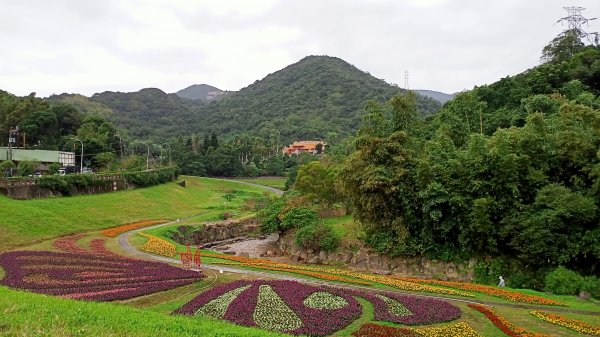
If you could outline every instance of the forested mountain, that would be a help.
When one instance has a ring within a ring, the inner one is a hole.
[[[146,88],[134,93],[110,92],[110,91],[94,94],[89,100],[100,103],[112,109],[112,113],[106,117],[117,126],[128,131],[134,138],[147,139],[162,139],[174,137],[181,134],[188,134],[196,130],[195,125],[200,122],[199,115],[199,109],[205,104],[200,101],[193,101],[181,98],[174,94],[168,94],[159,89],[153,88]]]
[[[179,97],[192,100],[200,100],[207,101],[219,98],[228,93],[222,90],[212,86],[205,84],[194,84],[184,89],[180,90],[175,93]]]
[[[323,56],[310,56],[277,72],[273,73],[241,90],[230,94],[217,101],[206,102],[184,99],[175,94],[167,94],[158,89],[145,89],[133,93],[107,92],[95,94],[89,99],[93,102],[100,103],[113,111],[106,117],[116,125],[127,130],[133,136],[139,138],[165,139],[184,134],[206,134],[215,131],[221,138],[246,133],[260,135],[278,134],[283,141],[299,139],[323,139],[333,141],[354,134],[360,123],[363,109],[368,100],[384,102],[403,90],[378,79],[338,58]],[[433,113],[441,107],[440,102],[418,95],[417,104],[420,116],[424,117]]]
[[[452,99],[455,97],[455,94],[448,94],[441,92],[430,90],[414,90],[414,91],[423,96],[429,97],[443,104]]]
[[[222,133],[229,133],[257,131],[262,134],[279,131],[283,139],[326,139],[333,140],[354,133],[361,121],[361,113],[367,101],[372,100],[384,102],[403,90],[393,86],[366,73],[338,58],[323,56],[309,56],[300,61],[270,75],[261,80],[218,102],[209,104],[207,108],[202,110],[204,123]],[[417,102],[420,115],[425,116],[434,112],[440,107],[439,103],[431,99],[419,96]]]

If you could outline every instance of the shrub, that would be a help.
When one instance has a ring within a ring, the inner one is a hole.
[[[546,275],[545,280],[545,286],[544,290],[559,295],[576,295],[581,288],[584,280],[583,277],[576,272],[568,269],[560,265],[558,268]]]
[[[335,236],[330,226],[327,226],[321,223],[316,224],[313,224],[302,227],[296,232],[296,243],[303,248],[316,250],[333,251],[339,246],[339,238]]]
[[[317,224],[319,220],[317,212],[307,208],[303,207],[298,207],[290,210],[284,215],[280,225],[280,228],[283,230],[289,229],[293,227],[297,228],[301,228]]]
[[[269,202],[262,210],[258,211],[257,216],[261,223],[261,230],[266,233],[269,233],[277,231],[280,229],[281,220],[279,217],[285,206],[285,202],[282,198]]]
[[[589,292],[593,298],[598,299],[600,299],[600,279],[594,276],[588,276],[583,278],[583,279],[580,291],[584,291]]]

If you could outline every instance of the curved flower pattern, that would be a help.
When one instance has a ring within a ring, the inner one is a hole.
[[[231,302],[222,318],[237,324],[248,326],[256,326],[297,335],[324,336],[344,328],[357,318],[362,315],[362,309],[355,297],[361,297],[373,303],[375,310],[375,319],[385,321],[414,325],[446,322],[460,317],[460,309],[450,303],[437,299],[397,294],[386,292],[364,292],[355,290],[326,287],[317,287],[291,281],[269,281],[256,280],[252,281],[238,281],[217,287],[201,294],[175,312],[189,315],[193,315],[203,306],[235,289],[245,286],[250,286]]]
[[[260,327],[269,330],[280,331],[284,332],[296,330],[302,326],[302,322],[298,317],[273,290],[270,285],[260,285],[259,288],[257,304],[253,316],[255,323]]]
[[[574,331],[591,335],[596,336],[600,336],[600,326],[588,324],[584,322],[578,320],[566,318],[566,317],[541,311],[532,311],[531,314],[536,317],[542,320],[547,322],[565,327]]]
[[[522,328],[516,326],[497,314],[489,308],[481,305],[473,304],[468,304],[468,306],[482,313],[497,327],[501,330],[507,335],[513,337],[548,337],[548,335],[527,331],[526,329]]]
[[[342,308],[348,305],[348,303],[345,299],[341,297],[327,292],[320,291],[312,294],[306,298],[302,303],[309,308],[320,309],[334,310]]]
[[[170,289],[195,282],[203,276],[199,273],[171,266],[167,264],[97,254],[83,253],[63,253],[40,251],[14,251],[0,255],[0,265],[6,272],[6,276],[0,283],[9,287],[33,291],[39,293],[68,297],[68,298],[101,301],[108,301],[126,299]]]
[[[140,228],[156,224],[165,223],[165,220],[145,220],[141,221],[125,224],[117,227],[107,229],[102,231],[101,233],[106,236],[111,237],[115,237],[120,234],[131,230]]]
[[[202,306],[197,312],[199,314],[210,316],[214,318],[221,318],[225,313],[228,307],[233,300],[242,292],[250,287],[250,284],[242,287],[232,290],[209,302]]]

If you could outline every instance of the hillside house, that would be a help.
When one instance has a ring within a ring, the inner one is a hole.
[[[303,153],[320,154],[324,153],[326,143],[322,141],[295,141],[290,146],[282,148],[282,152],[286,155],[290,156],[295,154],[296,155]]]

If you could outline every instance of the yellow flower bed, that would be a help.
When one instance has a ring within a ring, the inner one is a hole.
[[[554,300],[549,299],[539,296],[526,294],[491,286],[467,283],[435,280],[430,280],[411,278],[398,277],[394,276],[393,278],[405,281],[419,283],[438,285],[453,288],[485,294],[509,300],[509,301],[525,303],[547,305],[564,306],[564,304]]]
[[[574,331],[591,335],[596,336],[600,336],[600,326],[595,326],[578,320],[566,318],[566,317],[555,314],[552,314],[541,311],[531,311],[532,315],[542,320],[547,322],[565,327]]]
[[[463,322],[436,327],[415,328],[409,327],[394,327],[371,323],[367,323],[362,325],[359,330],[354,332],[351,336],[358,337],[371,337],[394,336],[410,336],[433,337],[484,337],[478,333],[468,324]]]
[[[173,244],[161,238],[149,234],[143,233],[139,233],[143,236],[147,237],[148,241],[142,246],[142,250],[159,255],[168,256],[166,257],[171,257],[175,256],[176,252],[176,246]]]
[[[446,337],[450,336],[457,337],[484,337],[476,332],[470,325],[465,322],[460,322],[455,324],[438,327],[422,328],[412,328],[410,329],[420,334],[424,337]]]
[[[392,277],[381,275],[375,275],[345,270],[285,264],[262,259],[255,259],[243,257],[208,253],[202,253],[202,256],[211,257],[240,262],[250,267],[291,272],[320,278],[358,284],[371,284],[363,281],[369,281],[387,285],[403,290],[418,292],[426,292],[467,297],[475,297],[471,294],[451,289],[442,288],[410,282],[403,281]],[[345,276],[351,278],[339,278],[334,276]]]

